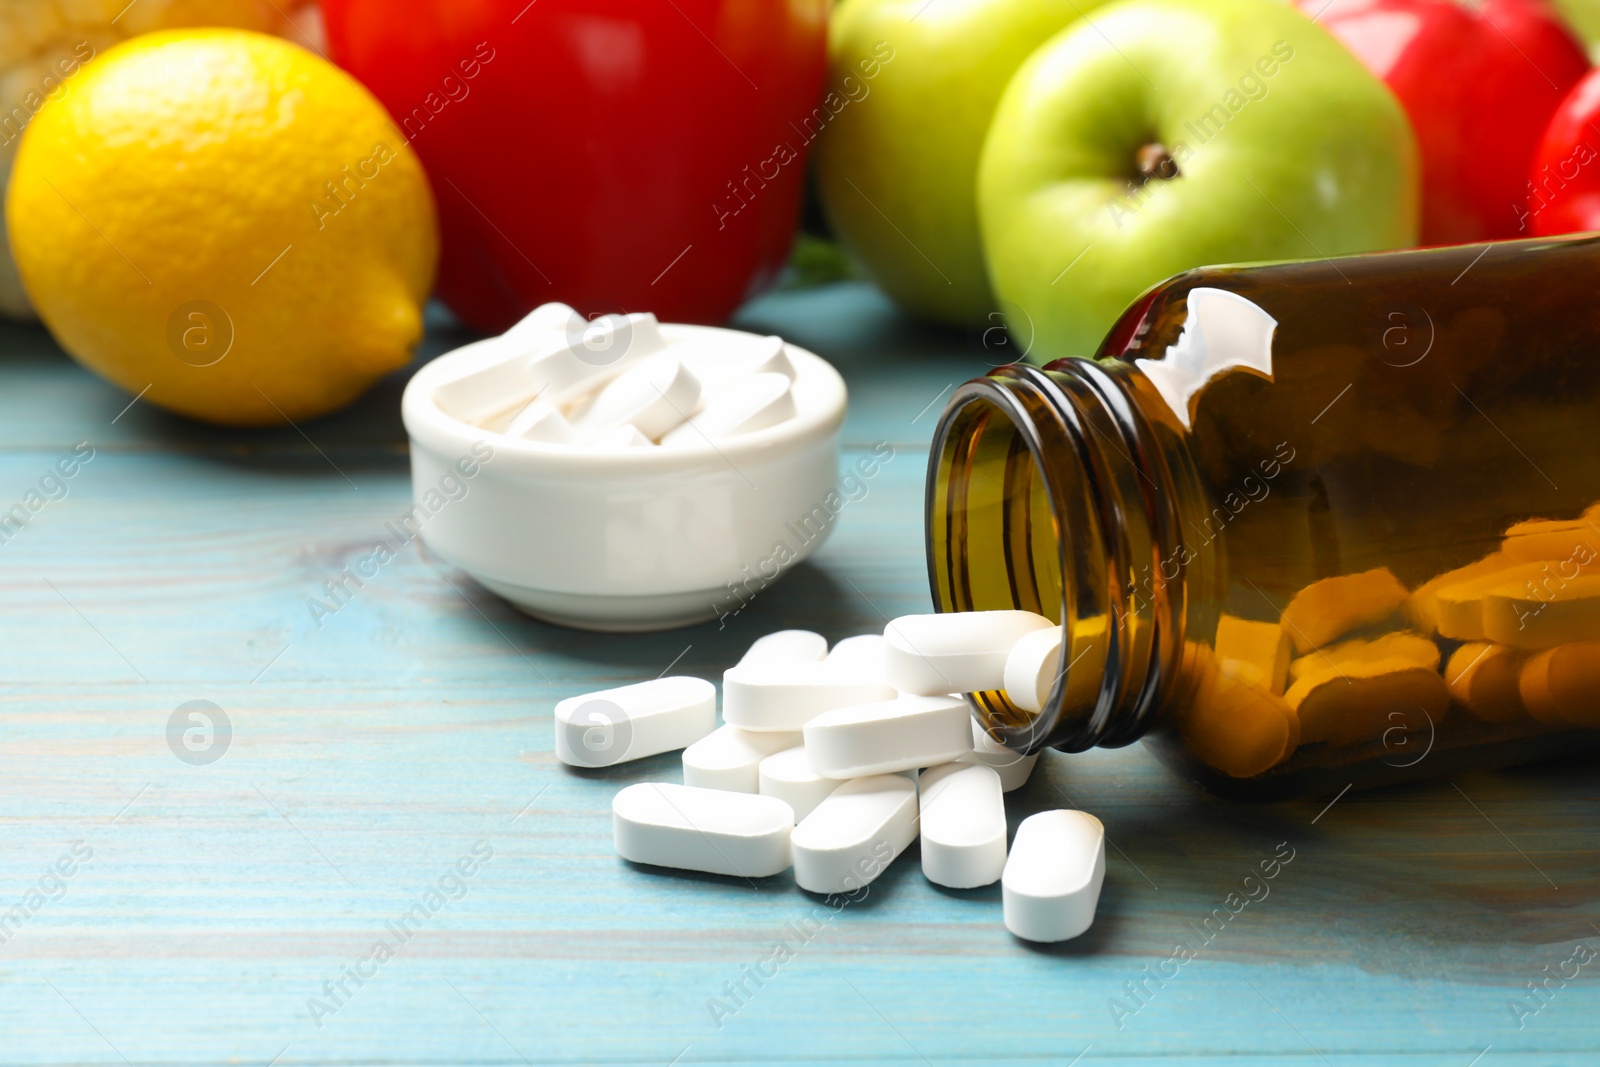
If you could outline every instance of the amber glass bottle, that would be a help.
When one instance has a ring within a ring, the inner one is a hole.
[[[928,563],[939,610],[1028,609],[1054,618],[1067,628],[1058,680],[1042,711],[1023,711],[1000,690],[971,697],[993,734],[1018,750],[1124,745],[1145,737],[1162,757],[1215,792],[1254,800],[1318,793],[1573,753],[1600,744],[1600,237],[1568,238],[1389,253],[1293,264],[1193,270],[1156,287],[1125,313],[1094,358],[1004,367],[957,390],[936,429],[927,487]]]

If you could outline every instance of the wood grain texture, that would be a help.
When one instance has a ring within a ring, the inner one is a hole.
[[[22,497],[60,453],[88,440],[96,456],[0,553],[4,632],[0,636],[0,991],[4,1000],[0,1064],[924,1063],[1212,1063],[1236,1056],[1303,1064],[1595,1064],[1600,1051],[1600,960],[1537,1000],[1525,990],[1585,943],[1600,951],[1600,790],[1593,761],[1539,766],[1410,788],[1247,809],[1211,799],[1175,779],[1140,748],[1045,758],[1009,816],[1077,803],[1102,817],[1112,843],[1099,922],[1085,938],[1050,951],[1024,946],[1001,927],[997,890],[941,891],[922,879],[913,849],[856,903],[834,913],[781,877],[757,883],[652,872],[617,861],[610,846],[609,798],[624,783],[678,776],[675,755],[601,772],[573,773],[552,760],[549,709],[558,698],[672,669],[714,678],[760,633],[801,625],[839,639],[929,605],[920,531],[926,443],[947,388],[1006,358],[980,337],[931,333],[904,322],[863,286],[845,286],[758,300],[740,324],[783,334],[837,362],[852,388],[847,454],[887,441],[896,452],[816,556],[726,624],[642,637],[582,635],[529,621],[415,545],[317,627],[305,604],[410,501],[397,374],[348,412],[293,430],[228,434],[171,419],[125,397],[70,364],[38,330],[0,326],[0,505]],[[190,767],[167,747],[168,716],[194,698],[226,708],[234,738],[220,762]],[[479,842],[494,853],[403,945],[387,930]],[[1204,922],[1281,841],[1295,851],[1266,896],[1206,939]],[[707,1004],[786,938],[794,954],[719,1025]],[[317,1024],[307,1004],[386,937],[396,952]],[[1133,1000],[1127,990],[1183,942],[1198,956]],[[93,853],[59,882],[49,874],[73,846]],[[436,321],[427,355],[463,339]],[[2,916],[35,889],[37,905],[7,927]]]

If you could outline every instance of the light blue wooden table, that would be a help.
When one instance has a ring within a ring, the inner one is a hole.
[[[398,375],[344,414],[292,431],[229,434],[179,422],[78,370],[39,330],[0,326],[0,511],[20,499],[80,440],[95,455],[0,551],[5,613],[0,643],[0,1064],[367,1064],[969,1062],[1168,1064],[1249,1056],[1264,1064],[1600,1064],[1600,959],[1575,964],[1600,949],[1600,781],[1593,761],[1534,767],[1399,790],[1249,809],[1212,800],[1175,781],[1140,748],[1070,757],[1048,753],[1009,815],[1077,803],[1104,819],[1112,845],[1098,924],[1083,939],[1046,952],[1011,939],[1000,924],[998,889],[942,892],[922,879],[914,851],[837,915],[779,877],[761,885],[652,872],[622,864],[611,852],[609,798],[626,782],[677,777],[675,754],[605,772],[572,773],[551,757],[550,706],[560,697],[673,669],[715,678],[755,636],[779,627],[813,627],[834,638],[881,629],[884,617],[929,608],[920,538],[925,446],[945,391],[1005,356],[970,338],[925,332],[897,317],[865,286],[849,285],[764,298],[741,314],[742,326],[782,333],[836,361],[852,388],[847,452],[889,441],[896,453],[817,555],[729,624],[643,637],[585,635],[531,622],[414,546],[316,628],[306,604],[410,502]],[[233,736],[219,761],[191,766],[168,746],[169,717],[191,699],[225,708]],[[1282,841],[1294,853],[1265,896],[1223,922],[1205,922]],[[787,937],[794,954],[730,1015],[715,1020],[708,1004]],[[388,927],[420,902],[426,917],[403,943]],[[425,356],[463,339],[439,324]],[[798,938],[794,926],[816,912],[828,918]],[[378,940],[394,945],[392,959],[371,961]],[[1166,964],[1183,942],[1196,958]]]

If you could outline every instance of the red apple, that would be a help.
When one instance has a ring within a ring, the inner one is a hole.
[[[1408,114],[1419,143],[1423,167],[1421,243],[1428,245],[1517,237],[1527,212],[1529,166],[1551,114],[1590,67],[1583,49],[1544,0],[1484,0],[1476,4],[1445,0],[1297,0],[1299,7],[1338,38],[1392,89]]]

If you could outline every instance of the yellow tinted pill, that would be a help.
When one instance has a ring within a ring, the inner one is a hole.
[[[1336,746],[1380,739],[1386,730],[1397,725],[1416,729],[1423,717],[1437,723],[1449,705],[1449,695],[1443,678],[1435,671],[1401,659],[1349,662],[1337,671],[1330,667],[1309,673],[1291,686],[1284,698],[1299,716],[1303,742],[1325,741]]]
[[[1497,552],[1480,560],[1438,575],[1418,587],[1412,594],[1406,606],[1406,613],[1419,628],[1427,632],[1437,632],[1439,624],[1439,613],[1438,594],[1444,588],[1483,577],[1502,574],[1513,562]]]
[[[1569,520],[1536,520],[1515,524],[1507,530],[1501,551],[1509,558],[1520,562],[1549,561],[1586,558],[1593,560],[1600,552],[1600,525],[1585,519]]]
[[[1384,635],[1375,639],[1352,639],[1334,644],[1293,661],[1289,668],[1290,683],[1296,682],[1310,674],[1331,669],[1341,669],[1348,664],[1396,659],[1431,670],[1437,670],[1441,657],[1438,646],[1432,640],[1413,633],[1403,631]]]
[[[1538,650],[1568,643],[1600,640],[1600,575],[1583,575],[1568,579],[1560,576],[1565,564],[1548,564],[1535,576],[1497,588],[1483,597],[1482,606],[1483,632],[1486,639],[1526,650]]]
[[[1515,590],[1528,581],[1538,579],[1549,564],[1541,562],[1511,563],[1503,557],[1497,557],[1503,564],[1500,568],[1440,587],[1433,596],[1437,611],[1436,627],[1441,636],[1460,641],[1483,641],[1488,639],[1484,629],[1483,601],[1491,592],[1502,589]]]
[[[1411,594],[1387,567],[1354,574],[1321,579],[1302,589],[1293,599],[1283,613],[1282,624],[1298,652],[1302,654],[1359,628],[1381,621],[1407,602]]]
[[[1287,634],[1279,623],[1254,621],[1225,614],[1219,620],[1216,636],[1216,657],[1223,673],[1244,681],[1258,683],[1277,695],[1283,692],[1289,666],[1291,645]]]
[[[1210,650],[1193,645],[1188,655],[1192,668],[1203,672],[1193,701],[1183,715],[1180,731],[1188,750],[1210,766],[1231,777],[1243,778],[1261,774],[1288,757],[1299,744],[1299,722],[1283,698],[1256,684],[1251,684],[1223,675],[1212,660]]]
[[[1519,675],[1519,696],[1529,715],[1540,722],[1552,725],[1565,725],[1565,720],[1558,710],[1550,687],[1549,676],[1553,650],[1547,650],[1530,657],[1526,660]]]
[[[1448,690],[1452,697],[1479,718],[1492,722],[1507,722],[1522,718],[1524,710],[1519,691],[1519,681],[1525,654],[1508,646],[1474,641],[1461,646],[1450,658],[1444,674]]]
[[[1519,678],[1519,693],[1529,713],[1535,718],[1548,724],[1591,728],[1600,727],[1600,642],[1589,641],[1562,645],[1535,654],[1526,661]]]

